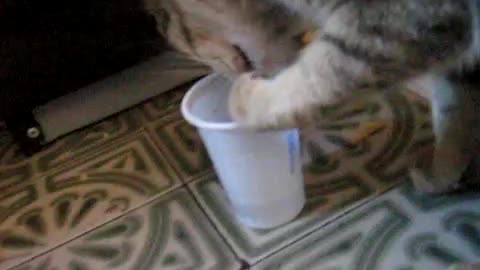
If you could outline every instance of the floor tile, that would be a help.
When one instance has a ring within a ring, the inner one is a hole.
[[[480,262],[480,210],[478,206],[480,202],[480,195],[446,196],[431,196],[416,194],[411,185],[407,184],[375,200],[308,236],[255,266],[255,270],[281,269],[289,270],[328,269],[351,270],[382,270],[386,269],[399,270],[420,270],[431,269],[442,270],[446,269],[452,264],[462,262]]]
[[[336,172],[342,169],[349,171],[368,179],[366,183],[373,189],[377,189],[395,182],[405,174],[412,151],[431,144],[433,140],[430,111],[428,104],[422,99],[410,92],[393,91],[386,95],[372,95],[363,100],[350,102],[343,105],[332,108],[330,112],[325,113],[327,117],[324,122],[318,123],[316,127],[303,133],[304,139],[305,151],[311,162],[306,165],[308,171],[321,171],[323,174],[328,171]],[[362,125],[370,122],[381,122],[386,126],[374,134],[357,143],[351,143],[350,139],[358,133],[358,128]]]
[[[71,239],[108,221],[146,202],[152,198],[178,187],[181,183],[174,171],[166,162],[147,134],[142,131],[129,136],[121,138],[107,145],[103,145],[62,165],[38,178],[25,179],[17,184],[12,180],[1,180],[0,184],[11,183],[0,190],[0,268],[10,266]]]
[[[126,269],[147,270],[152,269],[178,270],[182,269],[209,270],[239,270],[240,266],[233,254],[213,228],[207,219],[186,190],[180,190],[166,196],[128,214],[113,222],[96,229],[71,242],[14,269],[27,270],[43,269],[47,270],[60,269],[64,270],[111,269]]]
[[[187,123],[183,118],[180,112],[180,104],[183,97],[194,83],[188,83],[151,100],[136,108],[144,122],[144,125],[160,149],[166,156],[169,162],[181,176],[183,182],[189,182],[211,172],[212,168],[210,160],[201,140],[195,128]]]
[[[429,112],[422,109],[422,101],[412,94],[393,93],[387,96],[375,95],[359,103],[353,103],[334,108],[324,113],[329,116],[327,122],[319,124],[317,130],[311,130],[304,134],[305,151],[308,156],[304,169],[308,201],[302,216],[292,223],[274,230],[262,231],[248,229],[237,223],[229,210],[229,205],[221,187],[213,176],[207,176],[189,185],[196,197],[220,231],[226,236],[227,240],[240,257],[253,264],[323,226],[349,209],[384,192],[405,178],[410,146],[418,147],[431,141],[431,133],[422,129],[429,120]],[[348,139],[362,122],[384,120],[386,125],[381,131],[358,144],[349,143]]]
[[[196,129],[185,121],[178,111],[170,114],[154,122],[147,127],[150,133],[159,147],[173,167],[179,172],[184,182],[189,182],[212,172],[212,166],[207,152]]]

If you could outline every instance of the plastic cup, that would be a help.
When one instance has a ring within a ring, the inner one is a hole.
[[[183,99],[181,108],[184,118],[191,124],[197,128],[209,154],[221,183],[231,204],[234,214],[240,222],[249,227],[261,229],[267,229],[276,227],[291,221],[298,215],[305,205],[305,194],[302,168],[300,143],[298,130],[269,131],[255,131],[247,129],[232,121],[228,112],[228,99],[230,91],[231,81],[221,75],[215,74],[206,77],[193,86]]]

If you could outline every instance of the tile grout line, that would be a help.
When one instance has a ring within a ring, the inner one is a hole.
[[[219,229],[215,224],[215,223],[210,217],[205,209],[199,201],[192,190],[191,189],[190,185],[189,186],[188,184],[186,188],[189,194],[200,209],[203,214],[207,219],[208,221],[212,226],[215,232],[219,235],[222,240],[230,250],[235,257],[240,263],[244,261],[246,261],[238,255],[233,247],[229,242],[226,237],[226,236],[223,235]],[[250,263],[248,266],[251,267]],[[199,180],[201,179],[196,179]]]
[[[300,238],[275,251],[261,259],[250,267],[256,266],[265,261],[269,259],[292,246],[306,239],[306,238],[332,224],[343,219],[347,216],[351,214],[356,210],[378,199],[383,195],[395,189],[399,185],[386,189],[385,192],[378,194],[378,196],[375,192],[369,200],[368,198],[356,205],[340,214],[336,217],[328,221],[316,229],[306,234]]]
[[[155,151],[158,151],[166,162],[175,173],[180,181],[183,185],[187,185],[195,181],[205,177],[212,173],[215,173],[213,166],[211,165],[203,172],[198,173],[189,178],[190,177],[182,177],[182,169],[177,169],[174,163],[166,152],[164,152],[168,150],[163,149],[162,144],[156,139],[153,126],[152,128],[152,123],[150,123],[145,125],[145,134],[149,139],[155,147]],[[203,141],[201,142],[203,147],[204,147]]]
[[[188,181],[182,176],[181,171],[174,166],[173,162],[168,158],[168,154],[164,152],[160,144],[155,138],[153,132],[155,132],[151,126],[151,123],[146,123],[144,126],[145,134],[152,143],[154,147],[154,150],[158,152],[162,157],[168,165],[174,172],[182,184],[183,185],[189,184],[188,183]]]

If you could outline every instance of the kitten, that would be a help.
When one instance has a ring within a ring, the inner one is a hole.
[[[462,73],[480,71],[477,61],[480,49],[479,0],[371,0],[367,1],[349,0],[282,0],[283,4],[293,9],[312,22],[319,31],[314,40],[301,54],[296,61],[271,79],[254,78],[249,74],[242,75],[234,84],[231,100],[231,112],[235,119],[251,127],[294,126],[304,125],[316,120],[318,109],[325,105],[333,104],[363,93],[361,89],[367,87],[382,88],[427,74],[435,78],[436,84],[433,96],[433,111],[434,131],[436,138],[434,149],[424,154],[415,165],[411,174],[418,189],[429,192],[444,192],[454,187],[473,157],[477,155],[480,119],[480,90],[476,89],[478,78],[463,76]]]
[[[413,181],[420,190],[431,192],[440,192],[448,190],[457,183],[473,156],[477,154],[475,150],[478,146],[478,125],[480,94],[474,88],[477,83],[472,75],[469,80],[462,73],[479,70],[477,63],[480,47],[480,25],[478,17],[478,0],[371,0],[367,1],[349,0],[279,0],[275,1],[247,0],[145,0],[146,10],[157,19],[157,27],[174,47],[224,73],[238,73],[253,69],[267,75],[276,75],[269,79],[256,79],[250,74],[243,75],[236,81],[231,101],[231,111],[236,120],[255,127],[296,126],[314,121],[320,107],[338,102],[355,95],[363,95],[362,88],[384,87],[427,74],[435,78],[436,86],[433,100],[434,130],[436,137],[435,149],[423,156],[412,170]],[[311,23],[319,30],[315,40],[297,57],[301,46],[298,36]],[[282,2],[291,12],[274,4]]]
[[[254,70],[260,75],[267,76],[275,74],[283,68],[293,63],[302,45],[301,37],[308,25],[293,12],[278,4],[273,4],[268,1],[246,0],[144,0],[146,11],[155,17],[158,29],[174,48],[211,67],[216,71],[229,74],[238,74],[250,70]]]

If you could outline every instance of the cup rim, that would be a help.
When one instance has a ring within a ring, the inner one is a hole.
[[[242,126],[238,123],[232,121],[222,122],[212,122],[206,121],[195,115],[191,111],[192,104],[196,93],[206,87],[208,87],[208,84],[213,80],[221,78],[227,78],[222,75],[217,73],[213,73],[201,79],[191,87],[184,97],[181,104],[181,112],[186,121],[192,125],[198,128],[206,129],[211,130],[228,131],[239,130],[247,130],[247,128]]]

